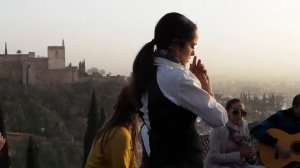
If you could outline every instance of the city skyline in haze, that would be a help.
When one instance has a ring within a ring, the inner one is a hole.
[[[61,40],[65,39],[66,53],[66,64],[78,65],[79,61],[85,60],[87,69],[93,67],[105,70],[115,75],[119,74],[129,76],[134,58],[143,45],[153,39],[154,28],[158,20],[165,14],[169,12],[178,12],[186,16],[197,24],[200,37],[196,49],[196,54],[205,64],[211,76],[221,76],[231,78],[257,79],[276,78],[284,80],[291,80],[299,78],[297,73],[300,69],[300,51],[299,47],[300,35],[300,10],[300,1],[294,0],[231,0],[227,1],[221,0],[206,0],[200,1],[196,0],[186,1],[173,0],[157,1],[142,1],[138,0],[124,1],[118,0],[106,1],[88,0],[90,1],[70,0],[61,1],[57,0],[1,0],[0,5],[0,54],[4,53],[5,42],[7,42],[8,53],[15,53],[20,49],[24,54],[32,51],[41,56],[47,56],[47,46],[54,46],[61,45]]]

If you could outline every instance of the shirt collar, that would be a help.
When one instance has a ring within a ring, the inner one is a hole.
[[[165,66],[177,68],[183,69],[187,69],[182,65],[172,61],[165,58],[159,57],[155,57],[154,60],[154,65],[159,66]]]

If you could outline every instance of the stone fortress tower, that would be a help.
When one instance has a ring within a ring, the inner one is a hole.
[[[62,46],[48,46],[48,57],[35,57],[35,52],[30,52],[27,54],[22,54],[19,52],[16,54],[8,54],[7,49],[7,45],[5,42],[5,53],[0,55],[0,78],[8,79],[28,85],[43,84],[54,84],[73,83],[79,81],[79,76],[83,76],[87,73],[82,71],[86,69],[80,69],[79,71],[78,67],[70,65],[66,67],[65,64],[65,50],[64,39],[62,42]]]
[[[49,70],[58,69],[64,69],[65,67],[65,52],[64,39],[62,42],[62,46],[48,46],[48,68]]]
[[[104,76],[97,74],[88,75],[86,71],[85,60],[79,62],[78,67],[74,66],[70,63],[66,67],[65,58],[65,47],[64,40],[62,40],[62,46],[48,46],[48,57],[36,57],[34,52],[28,52],[28,54],[23,54],[19,49],[16,54],[8,54],[7,45],[5,42],[5,49],[4,54],[0,54],[0,79],[6,79],[10,80],[27,85],[41,85],[62,84],[80,82],[90,81],[103,82],[114,81],[123,83],[129,80],[126,76],[119,76],[121,75],[114,76],[108,75]]]

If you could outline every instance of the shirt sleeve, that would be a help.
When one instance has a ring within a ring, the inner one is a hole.
[[[200,82],[194,74],[188,70],[183,68],[158,68],[157,77],[157,81],[160,89],[164,95],[164,96],[177,105],[182,107],[192,112],[203,119],[209,126],[213,127],[219,127],[223,126],[227,123],[228,119],[227,117],[227,113],[224,107],[215,100],[212,96],[202,89]]]
[[[120,128],[116,130],[115,134],[111,140],[111,154],[112,164],[112,168],[129,168],[130,164],[131,157],[132,153],[131,148],[131,137],[129,131],[124,128]]]
[[[270,135],[267,131],[270,128],[277,128],[279,127],[278,123],[278,113],[276,113],[270,116],[270,117],[263,121],[258,125],[253,128],[250,133],[258,140],[263,143],[274,147],[278,140]]]
[[[203,119],[209,126],[214,127],[219,127],[224,126],[227,122],[228,120],[227,113],[224,107],[220,104],[209,94],[201,88],[201,86],[200,82],[195,80],[195,79],[189,77],[183,76],[182,78],[178,78],[177,86],[178,104],[183,107],[191,111],[195,114]]]

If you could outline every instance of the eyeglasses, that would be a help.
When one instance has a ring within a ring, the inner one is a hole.
[[[243,110],[235,110],[231,112],[233,113],[232,114],[236,116],[236,115],[241,114],[242,117],[247,116],[247,112]]]

